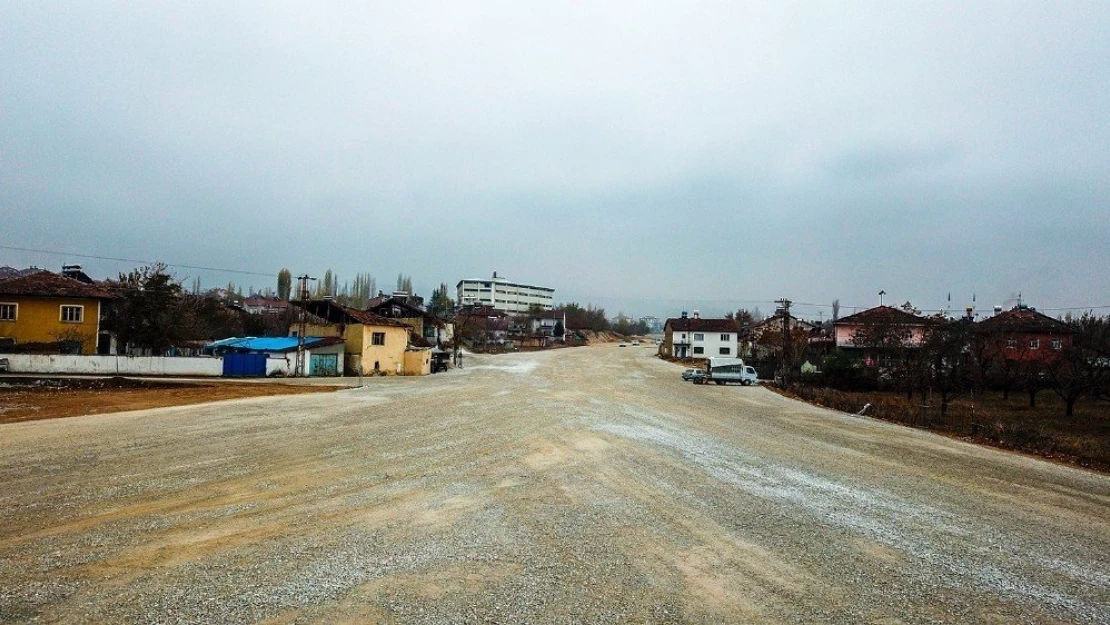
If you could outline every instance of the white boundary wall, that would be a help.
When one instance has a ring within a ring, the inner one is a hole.
[[[60,374],[128,375],[191,376],[221,377],[223,370],[223,359],[218,357],[174,357],[51,355],[0,354],[0,358],[6,358],[9,363],[9,371],[15,373]]]
[[[295,353],[291,356],[284,354],[270,354],[266,362],[266,376],[280,376],[291,377],[295,369]],[[309,358],[309,353],[306,349],[306,363]]]

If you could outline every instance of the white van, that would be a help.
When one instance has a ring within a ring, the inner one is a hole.
[[[754,367],[744,365],[743,359],[737,358],[710,357],[708,361],[706,376],[703,383],[713,382],[719,385],[730,383],[737,383],[747,386],[758,383],[758,377]]]

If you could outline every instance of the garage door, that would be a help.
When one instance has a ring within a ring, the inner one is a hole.
[[[267,358],[266,354],[242,353],[228,353],[223,356],[223,376],[228,377],[265,377],[266,373],[266,364]]]
[[[338,365],[338,354],[312,354],[310,365],[310,376],[339,376]]]

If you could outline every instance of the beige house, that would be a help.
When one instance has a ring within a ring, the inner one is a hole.
[[[425,375],[430,373],[431,348],[413,345],[412,334],[413,328],[403,323],[367,312],[347,307],[330,300],[310,301],[305,308],[311,316],[305,330],[306,336],[335,336],[344,338],[346,354],[344,368],[346,374],[351,375],[379,373],[393,375]],[[298,329],[294,326],[291,332],[294,336]]]

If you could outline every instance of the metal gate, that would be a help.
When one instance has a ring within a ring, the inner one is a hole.
[[[339,376],[338,365],[338,354],[311,354],[310,376]]]
[[[226,353],[223,357],[223,377],[265,377],[266,373],[266,367],[267,355],[254,353]]]

